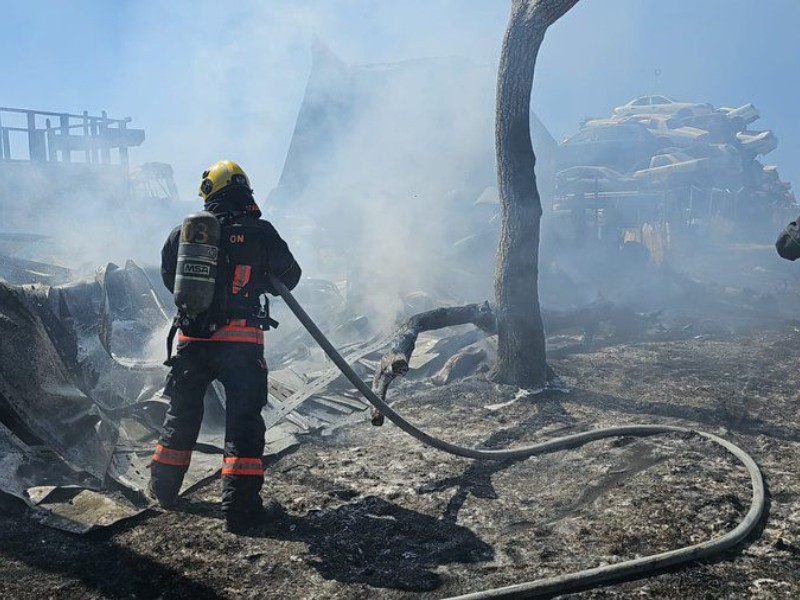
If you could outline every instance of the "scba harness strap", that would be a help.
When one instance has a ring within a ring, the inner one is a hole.
[[[252,265],[238,264],[231,268],[230,253],[226,247],[227,236],[219,235],[215,254],[215,275],[223,275],[224,286],[220,287],[215,279],[208,280],[214,291],[207,286],[200,292],[206,294],[212,292],[211,300],[206,295],[206,310],[192,316],[177,302],[177,277],[175,299],[179,309],[167,336],[167,359],[164,364],[170,367],[173,363],[172,353],[175,335],[179,332],[179,342],[201,341],[218,342],[238,342],[263,344],[263,331],[278,327],[279,323],[270,317],[268,310],[268,301],[262,293],[258,308],[251,306],[235,306],[236,300],[248,298],[254,287],[256,279],[252,277]],[[206,212],[188,216],[183,227],[191,226],[191,220],[214,218],[223,227],[229,227],[236,216],[227,214],[219,216]],[[190,295],[185,290],[181,290],[184,302]],[[203,280],[193,275],[184,278],[196,281]],[[217,272],[216,264],[226,265]],[[185,241],[182,236],[181,243]]]
[[[178,323],[180,316],[181,315],[177,315],[173,320],[169,331],[167,337],[166,341],[167,351],[167,359],[162,363],[166,366],[171,367],[173,364],[172,350],[175,336],[179,328]]]
[[[230,310],[227,324],[218,328],[212,325],[212,330],[209,336],[196,336],[186,335],[182,328],[186,327],[186,322],[192,319],[179,311],[173,321],[167,336],[166,344],[167,348],[167,360],[163,363],[167,366],[172,366],[173,362],[172,354],[175,336],[180,331],[179,342],[239,342],[263,344],[263,331],[277,328],[280,324],[275,319],[271,318],[265,305],[262,305],[258,312],[254,314],[250,311],[244,311]]]

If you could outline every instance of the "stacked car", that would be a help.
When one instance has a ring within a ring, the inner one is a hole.
[[[554,193],[554,210],[571,214],[576,233],[616,241],[640,239],[642,227],[670,228],[672,234],[707,230],[714,222],[725,221],[732,224],[767,225],[784,220],[785,214],[797,211],[790,184],[781,180],[775,167],[763,164],[760,159],[774,150],[779,142],[773,132],[749,129],[761,115],[751,103],[735,108],[716,108],[706,103],[679,102],[663,95],[651,95],[637,98],[615,109],[610,117],[584,120],[579,131],[559,144]]]

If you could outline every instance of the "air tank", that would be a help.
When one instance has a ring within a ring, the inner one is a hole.
[[[221,230],[219,222],[211,212],[202,211],[188,215],[184,220],[181,229],[174,290],[174,303],[187,316],[194,316],[209,309],[213,302],[220,244]]]

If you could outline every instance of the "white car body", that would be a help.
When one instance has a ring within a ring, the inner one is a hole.
[[[778,145],[778,140],[771,130],[767,130],[760,132],[754,132],[744,131],[736,134],[736,138],[740,143],[743,149],[759,154],[765,155],[776,149]]]
[[[732,119],[741,119],[745,125],[752,123],[760,117],[760,113],[751,102],[737,108],[721,107],[718,109]]]
[[[685,126],[675,127],[676,120],[667,115],[635,115],[624,119],[626,120],[639,122],[648,128],[652,133],[658,137],[669,139],[671,144],[677,146],[688,146],[698,142],[706,141],[710,136],[709,131],[695,127]]]
[[[706,166],[708,162],[708,158],[695,158],[689,155],[679,152],[662,154],[651,157],[649,168],[636,171],[633,175],[634,178],[655,181],[664,179],[672,175],[680,173],[691,173],[699,171]]]
[[[624,105],[614,109],[614,115],[619,116],[644,115],[653,114],[679,116],[692,116],[713,113],[715,109],[710,104],[704,103],[689,103],[676,101],[666,96],[660,95],[649,95],[640,97],[633,100]]]

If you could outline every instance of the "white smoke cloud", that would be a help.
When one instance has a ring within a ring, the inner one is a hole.
[[[280,176],[311,66],[311,39],[318,37],[348,65],[388,63],[431,57],[461,57],[483,69],[479,81],[462,82],[454,70],[452,83],[434,86],[438,95],[430,95],[423,71],[395,82],[363,106],[327,173],[314,173],[306,204],[296,209],[308,221],[326,219],[326,235],[345,253],[359,256],[359,268],[370,274],[380,303],[395,310],[400,293],[427,283],[449,249],[444,242],[459,228],[480,227],[480,218],[468,215],[474,198],[450,185],[453,180],[468,179],[484,152],[491,156],[494,74],[509,3],[451,0],[390,3],[374,0],[238,2],[234,5],[180,0],[168,3],[149,1],[128,4],[114,23],[114,42],[98,51],[111,54],[114,67],[96,75],[85,71],[80,55],[57,67],[76,82],[74,87],[58,86],[45,98],[24,95],[24,84],[4,93],[27,106],[75,112],[107,109],[112,117],[133,116],[133,126],[147,130],[146,143],[132,151],[133,163],[160,161],[172,163],[185,204],[174,209],[146,206],[109,208],[107,198],[75,198],[73,212],[50,214],[46,206],[34,226],[56,232],[68,250],[66,259],[89,265],[132,257],[144,263],[156,263],[161,243],[182,214],[199,207],[196,190],[201,170],[219,158],[237,159],[248,171],[261,204]],[[584,116],[600,116],[635,96],[657,90],[683,99],[735,105],[753,100],[781,139],[781,147],[772,156],[786,179],[798,178],[800,128],[791,103],[796,87],[797,36],[775,33],[800,14],[797,2],[771,0],[754,9],[752,3],[637,0],[582,1],[549,31],[538,59],[533,107],[558,140],[571,134]],[[83,21],[101,29],[103,19],[71,14],[99,10],[79,3],[69,11],[54,11],[49,32],[65,48]],[[306,230],[277,216],[276,226],[297,250],[307,274],[322,271]],[[489,278],[468,300],[492,293]],[[58,28],[55,21],[76,18],[71,28]],[[93,78],[81,97],[81,78]]]

